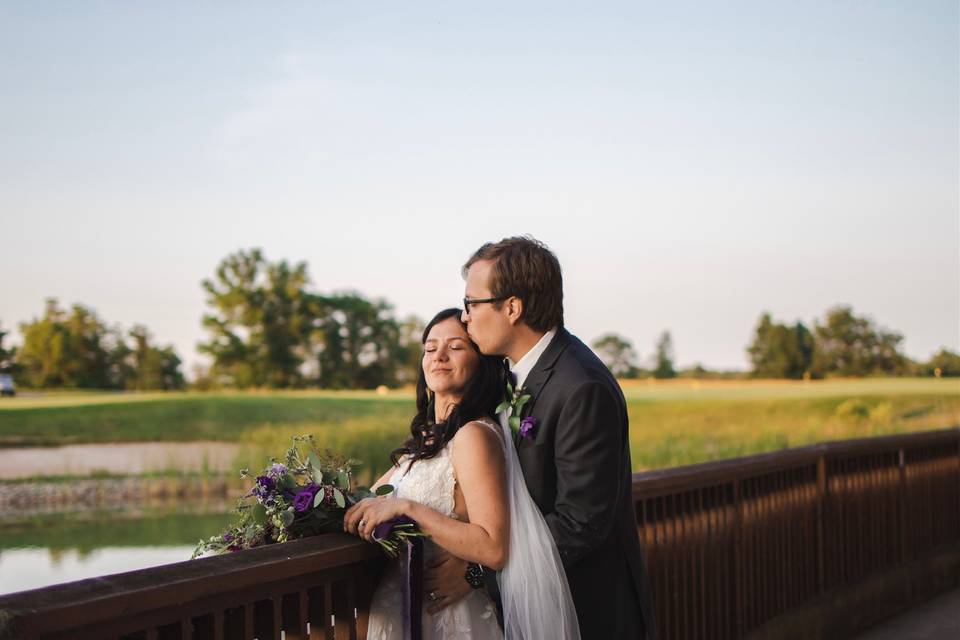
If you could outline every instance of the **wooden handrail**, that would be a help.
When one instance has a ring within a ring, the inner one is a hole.
[[[633,489],[635,497],[655,495],[660,492],[693,489],[708,485],[816,463],[819,458],[833,459],[856,455],[868,455],[902,449],[914,449],[927,446],[960,443],[960,427],[909,434],[899,434],[821,443],[771,452],[662,469],[633,473]]]
[[[282,545],[270,545],[242,552],[175,563],[52,586],[0,597],[0,608],[17,615],[42,613],[45,620],[38,623],[37,630],[59,627],[65,622],[74,626],[85,626],[102,622],[115,616],[116,611],[123,611],[125,615],[134,615],[161,608],[181,606],[185,600],[212,597],[222,594],[225,584],[234,590],[255,589],[264,584],[298,578],[306,572],[315,573],[381,557],[381,553],[376,546],[345,534],[329,534],[290,542]]]

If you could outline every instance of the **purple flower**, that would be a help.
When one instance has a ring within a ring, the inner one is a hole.
[[[319,491],[320,487],[317,485],[312,483],[308,485],[293,498],[293,506],[297,512],[303,512],[312,507],[315,495]]]
[[[294,498],[293,504],[296,511],[301,513],[309,509],[313,501],[313,494],[306,490],[299,492]]]
[[[375,527],[372,536],[375,541],[379,541],[387,539],[390,535],[395,527],[399,525],[412,525],[417,526],[417,522],[405,515],[401,515],[393,519],[381,523]]]
[[[230,532],[223,534],[222,538],[224,542],[228,542],[233,541],[234,537]]]
[[[274,477],[277,477],[287,472],[287,468],[284,464],[278,463],[273,463],[268,471],[269,474]]]
[[[260,487],[261,492],[265,493],[270,492],[274,490],[276,486],[276,481],[272,478],[268,476],[258,476],[256,479],[256,484]]]
[[[531,415],[522,420],[519,429],[519,434],[521,437],[529,439],[533,437],[537,424],[537,419]]]

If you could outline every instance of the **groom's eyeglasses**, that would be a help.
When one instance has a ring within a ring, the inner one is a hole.
[[[496,297],[480,299],[473,299],[465,298],[463,299],[464,309],[467,314],[471,313],[470,312],[470,305],[484,303],[490,303],[504,301],[508,299],[513,296],[504,296],[500,297]]]

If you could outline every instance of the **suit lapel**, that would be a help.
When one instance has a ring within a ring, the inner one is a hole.
[[[570,335],[566,330],[560,328],[525,380],[523,388],[532,396],[525,411],[526,415],[533,415],[536,403],[552,375],[554,366],[557,360],[570,343]],[[519,446],[524,443],[525,438],[514,438]]]
[[[559,329],[556,334],[531,371],[524,383],[524,388],[533,395],[531,402],[535,403],[540,392],[552,373],[553,368],[557,360],[570,343],[570,334],[564,329]]]

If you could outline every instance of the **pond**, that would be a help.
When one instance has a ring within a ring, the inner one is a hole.
[[[215,442],[143,442],[139,443],[80,444],[55,447],[0,448],[0,594],[181,561],[189,559],[198,540],[219,533],[229,521],[241,484],[234,473],[238,444]]]
[[[0,594],[4,594],[98,576],[188,560],[198,540],[219,533],[233,516],[228,512],[232,503],[224,502],[199,509],[194,505],[185,504],[157,509],[102,510],[70,513],[42,513],[15,520],[7,518],[0,519]]]

